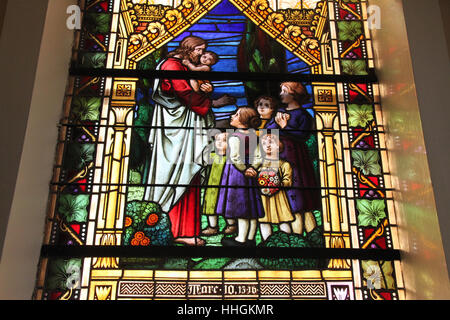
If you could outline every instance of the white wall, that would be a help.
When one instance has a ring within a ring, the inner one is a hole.
[[[76,0],[49,0],[46,13],[47,0],[15,0],[9,1],[0,45],[2,78],[0,87],[2,99],[1,110],[1,128],[2,157],[1,176],[10,178],[2,183],[2,198],[1,225],[7,225],[0,267],[0,299],[30,299],[33,292],[43,234],[47,201],[57,138],[57,125],[61,113],[68,72],[72,43],[73,33],[66,28],[66,7]],[[12,202],[8,202],[4,197],[13,191]],[[17,169],[17,182],[11,181]],[[42,34],[42,25],[45,20],[45,24]],[[20,141],[24,141],[22,150]]]

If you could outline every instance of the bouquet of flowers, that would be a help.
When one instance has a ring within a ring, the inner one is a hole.
[[[278,192],[281,181],[277,170],[270,168],[266,169],[264,169],[260,171],[257,177],[258,184],[261,188],[261,193],[266,196],[272,196]]]

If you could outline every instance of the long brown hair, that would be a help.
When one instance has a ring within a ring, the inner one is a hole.
[[[205,40],[199,37],[193,36],[186,36],[181,42],[177,48],[168,54],[168,57],[172,57],[176,55],[181,55],[183,59],[189,59],[190,55],[190,54],[195,48],[196,47],[202,45],[206,45],[207,43]]]
[[[240,110],[239,117],[239,121],[248,128],[252,128],[257,129],[261,124],[261,120],[258,113],[256,109],[249,107],[241,107],[237,110]]]
[[[295,100],[301,105],[307,103],[310,98],[310,96],[306,89],[301,83],[297,82],[285,82],[281,83],[280,88],[284,86],[288,89],[288,93],[293,95]]]

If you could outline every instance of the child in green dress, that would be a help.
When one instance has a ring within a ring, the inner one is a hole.
[[[215,152],[210,153],[210,163],[212,163],[208,181],[208,186],[215,186],[220,185],[222,175],[226,159],[227,144],[228,134],[224,132],[215,135]],[[208,227],[202,231],[202,235],[209,236],[217,234],[219,230],[218,221],[218,216],[216,212],[216,207],[219,188],[207,187],[205,193],[203,207],[203,212],[208,218]],[[224,232],[226,234],[234,232],[236,228],[234,219],[227,219],[227,226]]]

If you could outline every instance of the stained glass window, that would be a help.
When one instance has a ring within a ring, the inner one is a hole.
[[[356,299],[395,300],[405,297],[399,259],[397,225],[380,97],[376,76],[365,0],[309,0],[295,1],[199,0],[165,1],[137,0],[80,0],[83,17],[82,29],[76,31],[69,82],[61,122],[49,203],[48,220],[35,299],[76,299],[243,298],[269,298],[343,300]]]

